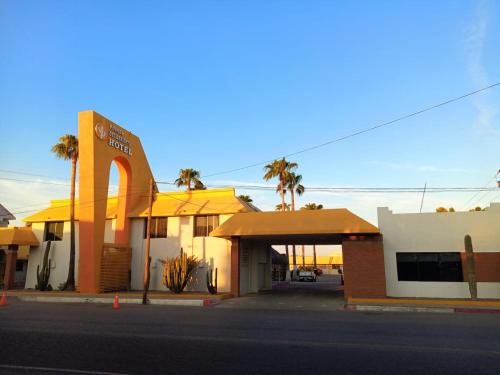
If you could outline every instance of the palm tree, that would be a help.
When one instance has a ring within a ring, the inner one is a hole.
[[[52,147],[51,151],[59,158],[66,160],[71,160],[71,176],[70,199],[70,254],[69,267],[67,279],[63,287],[63,290],[75,290],[75,230],[74,226],[75,198],[75,187],[77,163],[79,155],[78,139],[75,135],[65,134],[59,138],[59,142]]]
[[[321,204],[311,203],[307,203],[305,206],[301,207],[301,210],[319,210],[323,209],[323,205]],[[315,270],[317,266],[316,257],[316,246],[314,243],[313,248],[313,260],[314,268]]]
[[[280,192],[281,196],[281,211],[285,211],[287,208],[285,201],[285,194],[286,190],[285,186],[287,179],[289,173],[294,171],[298,166],[298,164],[294,162],[287,162],[284,156],[282,159],[278,159],[269,164],[264,167],[265,173],[263,177],[266,181],[277,177],[279,181],[277,188],[277,192]],[[287,260],[289,255],[288,246],[289,245],[285,245],[286,248]]]
[[[247,203],[252,203],[253,201],[249,195],[239,195],[238,198],[243,201]]]
[[[285,209],[283,210],[283,208],[282,204],[279,204],[275,206],[275,211],[284,211],[290,211],[290,204],[286,203],[285,204]]]
[[[321,204],[312,203],[308,203],[299,209],[304,210],[316,210],[323,209],[323,205]]]
[[[266,181],[277,177],[279,181],[277,188],[277,192],[280,192],[281,196],[281,202],[283,212],[285,209],[285,201],[286,183],[289,173],[294,171],[298,166],[298,164],[294,162],[289,162],[284,158],[273,161],[273,162],[264,166],[265,173],[263,177]]]
[[[287,176],[285,188],[290,192],[291,196],[291,210],[295,212],[295,193],[301,195],[304,193],[305,189],[303,185],[301,185],[302,175],[298,175],[294,172],[289,172]],[[293,266],[294,272],[297,268],[296,259],[296,246],[292,245],[293,262]],[[303,266],[305,266],[305,254],[304,245],[300,245],[302,246],[302,254]]]
[[[179,172],[179,177],[175,181],[176,187],[186,186],[186,189],[189,193],[192,189],[192,183],[194,183],[194,190],[198,190],[203,189],[204,186],[200,179],[200,172],[191,168],[181,169]]]
[[[304,186],[300,184],[302,180],[302,175],[298,175],[293,172],[290,172],[287,177],[285,188],[290,192],[291,196],[291,208],[293,212],[295,209],[295,194],[296,192],[299,196],[303,194],[305,190]]]

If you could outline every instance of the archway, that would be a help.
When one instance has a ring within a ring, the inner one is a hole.
[[[139,138],[130,132],[97,113],[93,111],[79,112],[79,152],[80,156],[79,183],[80,204],[79,232],[79,285],[81,293],[100,293],[100,274],[103,248],[105,237],[105,226],[107,213],[109,180],[111,164],[115,162],[120,175],[116,208],[116,216],[114,244],[124,246],[128,246],[130,239],[128,215],[131,209],[140,205],[147,206],[147,196],[150,182],[153,176]]]

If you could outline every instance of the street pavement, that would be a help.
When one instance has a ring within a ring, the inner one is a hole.
[[[11,298],[8,306],[0,308],[0,374],[27,374],[80,373],[101,374],[105,373],[126,374],[293,374],[320,373],[343,374],[498,374],[500,365],[500,316],[490,314],[456,314],[348,312],[320,306],[321,298],[305,286],[295,286],[295,293],[283,294],[276,292],[250,298],[269,300],[248,306],[242,302],[232,305],[227,301],[216,307],[191,307],[122,305],[118,311],[104,304],[67,304],[19,302]],[[312,301],[320,305],[310,308],[297,308],[296,302],[304,306]],[[292,302],[286,308],[272,301]]]

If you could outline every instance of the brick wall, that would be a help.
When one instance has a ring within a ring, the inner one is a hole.
[[[475,267],[477,282],[500,282],[500,252],[474,252]],[[464,275],[464,281],[468,281],[466,258],[465,252],[462,252],[461,255],[463,275]]]
[[[383,247],[382,236],[371,237],[360,239],[344,239],[342,243],[343,262],[344,272],[344,294],[345,298],[354,297],[386,297],[386,288]]]

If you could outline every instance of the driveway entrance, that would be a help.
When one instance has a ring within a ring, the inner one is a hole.
[[[335,275],[318,276],[318,281],[314,283],[298,282],[274,282],[271,290],[263,291],[256,293],[251,293],[241,297],[226,300],[222,300],[218,308],[234,308],[264,310],[282,310],[293,311],[310,310],[308,311],[337,310],[343,308],[345,303],[343,287],[340,283],[340,278]]]
[[[369,223],[346,209],[326,209],[324,210],[310,210],[286,212],[263,212],[239,213],[234,215],[211,233],[210,236],[226,238],[231,241],[231,293],[236,297],[265,290],[273,292],[271,277],[272,270],[271,255],[271,245],[342,245],[345,297],[386,297],[385,277],[382,240],[378,228]]]

